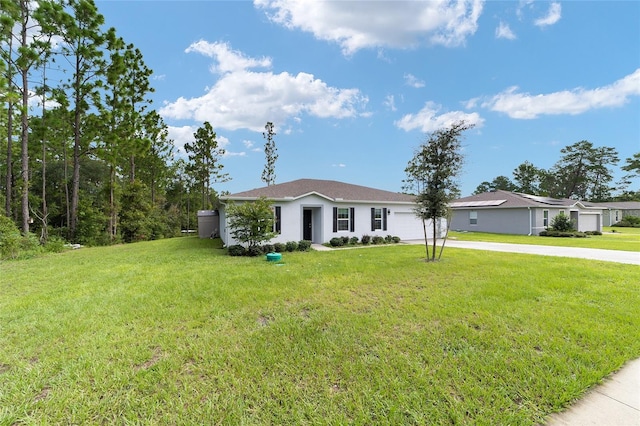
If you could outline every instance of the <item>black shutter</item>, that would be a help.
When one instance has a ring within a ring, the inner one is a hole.
[[[276,206],[275,209],[275,231],[277,234],[281,234],[281,208],[280,206]]]
[[[387,231],[387,208],[383,208],[382,213],[382,226],[384,231]]]
[[[333,207],[333,231],[334,233],[337,232],[338,228],[337,221],[337,207]]]
[[[375,231],[375,208],[371,208],[371,231]]]
[[[355,230],[355,208],[351,207],[353,208],[350,208],[350,232],[354,232]]]

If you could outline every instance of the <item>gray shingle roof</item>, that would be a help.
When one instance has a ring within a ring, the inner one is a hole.
[[[377,189],[330,180],[304,179],[301,179],[292,181],[254,189],[219,197],[224,200],[231,200],[256,199],[260,197],[264,197],[275,200],[294,199],[311,194],[317,194],[333,201],[363,201],[411,203],[415,200],[415,196]]]
[[[535,196],[527,194],[512,192],[501,190],[496,190],[454,200],[452,203],[452,208],[515,208],[538,207],[571,207],[579,203],[583,205],[588,205],[577,200],[567,199],[559,199]],[[498,205],[487,205],[486,203],[492,201],[504,201]],[[455,203],[465,203],[456,207]]]

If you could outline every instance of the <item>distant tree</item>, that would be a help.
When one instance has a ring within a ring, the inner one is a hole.
[[[437,224],[440,218],[450,218],[450,211],[448,206],[449,202],[459,196],[459,184],[457,179],[463,165],[463,156],[461,152],[461,138],[463,132],[474,126],[463,121],[459,121],[446,128],[440,129],[426,136],[426,140],[417,150],[405,169],[406,176],[404,188],[406,192],[416,194],[416,204],[415,213],[422,220],[425,240],[426,257],[428,261],[436,261],[436,246]],[[430,258],[426,224],[428,220],[432,220],[433,234],[433,250]],[[442,255],[444,247],[444,241],[438,257]]]
[[[511,181],[508,177],[500,175],[494,178],[492,182],[482,182],[475,190],[474,194],[478,194],[486,192],[498,190],[511,191],[515,191],[516,187]]]
[[[539,195],[541,179],[543,174],[542,170],[537,168],[531,163],[527,161],[521,164],[513,171],[515,190],[515,192],[525,193],[526,194]]]
[[[273,138],[276,134],[273,129],[273,123],[268,121],[265,126],[266,132],[263,132],[263,136],[266,140],[264,149],[266,160],[265,168],[262,173],[261,180],[265,182],[269,186],[275,184],[275,163],[278,158],[277,149]]]
[[[546,183],[547,189],[552,197],[563,198],[568,198],[597,201],[608,198],[612,189],[610,185],[613,177],[609,167],[618,163],[618,154],[615,148],[607,147],[595,148],[591,142],[584,140],[561,149],[563,155],[550,171]]]
[[[273,231],[274,215],[270,201],[263,197],[255,201],[237,204],[231,203],[227,204],[226,213],[229,223],[230,232],[233,237],[242,244],[245,244],[249,252],[255,251],[262,243],[270,240],[277,235]]]
[[[634,176],[640,176],[640,152],[637,152],[631,157],[625,159],[626,165],[622,166],[622,170],[629,172]]]
[[[211,184],[215,182],[224,182],[230,179],[229,175],[222,172],[224,166],[220,163],[220,158],[224,155],[225,151],[223,148],[219,147],[216,138],[216,134],[209,122],[204,122],[203,126],[197,129],[194,135],[194,142],[185,144],[184,148],[188,154],[189,162],[187,170],[199,184],[201,189],[202,203],[202,210],[207,209],[211,207]]]

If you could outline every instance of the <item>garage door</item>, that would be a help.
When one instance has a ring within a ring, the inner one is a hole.
[[[578,222],[578,231],[584,232],[589,231],[595,231],[600,230],[599,224],[600,224],[600,214],[580,214]]]
[[[394,212],[393,217],[393,224],[390,224],[389,229],[389,233],[399,237],[403,240],[413,240],[417,239],[420,240],[424,239],[424,232],[422,222],[421,220],[417,218],[413,212]],[[430,220],[427,224],[427,233],[429,238],[432,238],[433,232]],[[445,224],[442,222],[442,228],[437,231],[441,233],[444,232]]]

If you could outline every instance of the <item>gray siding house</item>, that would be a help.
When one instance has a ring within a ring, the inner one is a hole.
[[[414,196],[329,180],[300,179],[293,181],[259,188],[220,197],[223,206],[219,209],[220,221],[220,237],[226,245],[236,244],[231,235],[226,214],[226,205],[231,202],[238,203],[254,201],[261,197],[265,197],[271,201],[274,211],[276,237],[271,242],[281,242],[307,240],[317,243],[326,243],[333,237],[352,236],[360,238],[364,235],[377,236],[398,236],[403,240],[424,239],[422,222],[416,217],[413,210],[416,205]],[[444,219],[438,226],[438,237],[441,237],[446,229]],[[432,229],[429,222],[428,229]]]
[[[453,211],[451,230],[454,230],[510,234],[537,235],[551,225],[553,218],[562,212],[571,218],[579,231],[602,231],[602,207],[570,199],[557,199],[501,190],[497,190],[458,199],[449,204]]]
[[[603,226],[611,226],[622,220],[625,216],[633,216],[640,217],[640,202],[636,201],[629,201],[625,202],[615,202],[593,203],[590,204],[601,208],[603,212]]]

